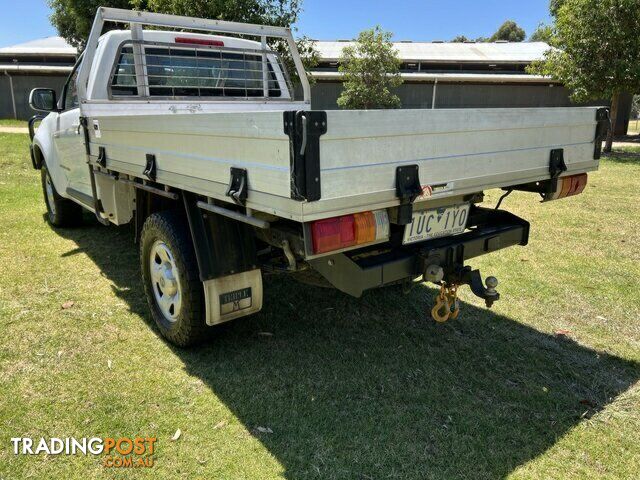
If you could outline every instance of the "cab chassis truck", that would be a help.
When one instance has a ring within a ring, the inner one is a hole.
[[[263,303],[262,272],[288,273],[360,297],[365,290],[423,279],[441,286],[431,315],[439,322],[458,316],[457,287],[466,285],[489,306],[499,298],[496,278],[483,279],[466,261],[514,245],[527,245],[530,223],[506,211],[479,206],[487,189],[537,192],[545,202],[581,193],[587,183],[587,172],[598,169],[602,141],[610,124],[606,108],[423,109],[411,110],[323,111],[310,109],[310,87],[290,29],[99,7],[87,44],[60,95],[49,89],[34,89],[29,97],[32,108],[49,113],[30,121],[31,157],[34,168],[40,169],[49,222],[58,228],[80,224],[83,210],[91,211],[103,225],[133,223],[140,252],[142,279],[152,315],[162,335],[181,347],[202,340],[213,325],[261,311]],[[292,83],[276,46],[287,48],[302,92],[302,100],[296,100]],[[104,22],[114,22],[129,28],[103,33]]]

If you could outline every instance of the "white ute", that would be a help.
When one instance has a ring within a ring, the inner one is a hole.
[[[310,87],[290,29],[112,9],[99,8],[85,49],[60,95],[49,89],[33,89],[29,102],[35,110],[49,112],[33,136],[34,117],[30,123],[32,162],[41,172],[49,222],[60,227],[80,224],[83,210],[92,211],[103,224],[123,225],[133,221],[140,246],[142,276],[151,312],[162,334],[174,344],[187,345],[201,340],[212,325],[257,312],[262,308],[262,271],[288,273],[359,296],[367,289],[422,279],[441,286],[432,315],[442,322],[458,315],[457,287],[466,284],[489,305],[498,298],[497,280],[490,276],[483,285],[479,272],[465,265],[466,260],[513,245],[527,245],[529,223],[506,211],[479,207],[485,189],[535,191],[546,201],[581,193],[589,171],[597,170],[602,139],[608,128],[608,111],[603,108],[550,108],[336,111],[310,110]],[[279,51],[287,48],[302,98],[298,101]],[[130,29],[102,32],[106,21],[129,25]],[[163,29],[143,30],[142,24]]]

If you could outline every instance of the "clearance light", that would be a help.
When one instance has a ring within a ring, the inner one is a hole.
[[[224,46],[224,42],[219,40],[211,40],[195,38],[185,37],[175,37],[175,43],[188,44],[196,45],[215,46]]]
[[[366,212],[320,220],[313,222],[311,226],[313,249],[314,254],[319,254],[385,239],[389,238],[389,219],[386,209],[373,212]]]
[[[587,183],[587,173],[559,178],[556,189],[550,195],[545,198],[545,200],[553,200],[568,197],[582,193]]]

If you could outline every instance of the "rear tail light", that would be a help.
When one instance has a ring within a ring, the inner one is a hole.
[[[373,211],[314,221],[311,225],[312,242],[314,254],[320,254],[353,246],[366,244],[389,238],[389,219],[386,210]]]
[[[587,173],[559,178],[558,180],[556,189],[549,195],[544,200],[553,200],[568,197],[582,193],[587,183]]]
[[[218,46],[224,46],[224,42],[219,40],[211,40],[195,38],[185,37],[175,37],[175,43],[188,44],[195,45]]]

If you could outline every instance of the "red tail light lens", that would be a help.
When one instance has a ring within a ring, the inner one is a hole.
[[[322,253],[347,247],[355,244],[354,220],[353,216],[340,217],[317,221],[312,223],[312,232],[314,253]]]
[[[219,40],[211,40],[194,38],[186,37],[175,37],[175,43],[188,44],[195,45],[218,46],[224,46],[224,42]]]
[[[352,246],[370,243],[376,240],[381,240],[389,237],[389,220],[386,210],[367,212],[315,221],[311,225],[312,242],[314,255],[346,248]]]

